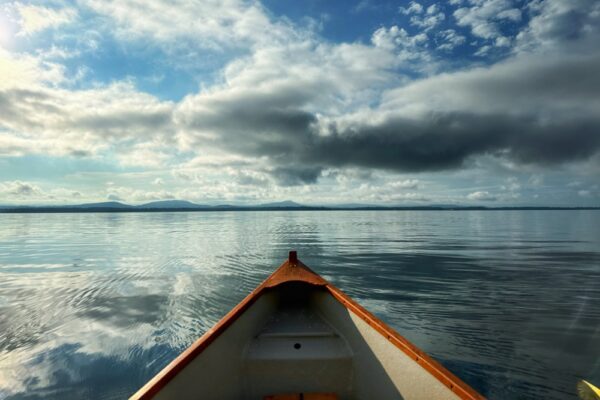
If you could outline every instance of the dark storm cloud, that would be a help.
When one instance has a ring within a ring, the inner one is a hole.
[[[231,151],[258,157],[267,156],[276,166],[271,173],[281,184],[288,185],[316,182],[322,169],[332,167],[360,167],[405,172],[439,171],[461,167],[469,157],[486,154],[493,154],[526,164],[549,165],[585,159],[596,153],[600,147],[600,118],[594,117],[567,119],[549,123],[536,117],[517,117],[504,114],[484,115],[463,112],[441,113],[432,113],[418,120],[395,117],[376,125],[359,125],[344,129],[330,128],[330,133],[325,136],[319,135],[314,128],[315,119],[306,114],[279,112],[272,126],[268,118],[262,119],[262,127],[240,131],[240,137],[225,136],[220,145]]]
[[[273,178],[283,184],[315,183],[325,168],[380,169],[399,172],[439,171],[460,168],[477,156],[492,155],[518,163],[548,166],[586,160],[600,151],[600,54],[597,44],[600,40],[600,3],[592,0],[549,1],[532,4],[528,10],[530,21],[516,38],[512,56],[494,65],[435,75],[384,91],[378,99],[346,96],[335,85],[357,77],[310,74],[301,77],[284,75],[265,80],[260,65],[246,64],[244,86],[229,85],[188,98],[176,114],[176,120],[183,128],[183,138],[199,147],[207,145],[268,161]]]
[[[460,167],[468,157],[485,154],[497,154],[523,163],[552,164],[583,159],[595,153],[600,146],[600,119],[566,121],[548,126],[533,118],[516,118],[505,115],[477,115],[464,113],[432,114],[418,123],[412,121],[393,119],[384,124],[353,131],[338,133],[315,141],[312,151],[302,155],[306,160],[331,166],[349,166],[353,165],[406,172],[435,171]]]
[[[340,131],[336,129],[324,138],[313,134],[311,151],[300,155],[305,162],[320,163],[326,166],[354,166],[392,170],[402,172],[432,171],[456,168],[470,155],[489,151],[499,147],[503,132],[511,128],[502,117],[493,117],[483,118],[475,115],[459,114],[431,115],[422,120],[413,120],[402,118],[392,118],[384,123],[373,126],[359,126]],[[483,127],[487,132],[482,132]]]
[[[359,167],[404,172],[439,171],[461,167],[470,157],[489,154],[511,159],[519,163],[549,165],[586,159],[600,150],[600,116],[595,115],[600,103],[600,55],[577,58],[553,59],[527,58],[484,69],[479,69],[427,79],[389,93],[379,109],[351,116],[350,122],[333,118],[327,122],[300,107],[304,102],[281,101],[281,95],[270,103],[266,95],[257,96],[256,101],[248,93],[225,102],[203,102],[202,107],[206,111],[195,113],[192,129],[219,133],[211,140],[219,146],[233,152],[256,157],[267,157],[274,166],[271,174],[282,184],[315,183],[323,169],[333,167]],[[411,106],[418,106],[418,112],[404,111]]]
[[[280,167],[273,169],[270,173],[281,186],[291,186],[303,184],[309,184],[316,183],[322,172],[322,168],[318,166],[312,167],[307,167],[299,165],[298,166]]]
[[[375,126],[363,126],[343,131],[336,131],[324,137],[312,132],[308,126],[301,142],[297,139],[284,150],[285,140],[280,140],[278,148],[284,152],[272,152],[273,147],[265,147],[252,155],[270,155],[275,162],[292,165],[285,168],[280,167],[275,171],[285,171],[285,174],[277,173],[279,179],[286,177],[290,183],[312,183],[319,177],[318,169],[330,167],[362,167],[407,172],[439,171],[461,167],[469,157],[484,154],[494,154],[523,163],[547,165],[584,159],[596,153],[600,147],[600,119],[591,117],[586,120],[575,119],[547,125],[534,118],[512,117],[505,115],[478,115],[463,113],[448,113],[444,114],[432,114],[418,121],[396,118]]]
[[[225,117],[227,122],[219,126],[219,131],[232,132],[239,132],[242,136],[230,141],[227,136],[222,138],[228,142],[222,144],[232,151],[258,156],[267,155],[277,158],[286,157],[296,148],[300,148],[307,145],[306,141],[310,134],[310,125],[315,122],[315,117],[311,114],[302,110],[286,109],[280,109],[273,107],[269,109],[259,110],[251,109],[247,112],[241,112]]]
[[[185,111],[178,115],[179,122],[194,131],[215,133],[215,139],[220,145],[238,153],[253,155],[285,156],[293,148],[303,143],[311,125],[315,122],[315,116],[301,108],[315,96],[316,87],[308,87],[296,84],[289,85],[277,85],[275,89],[263,91],[257,90],[241,90],[222,98],[211,98],[205,105],[192,102],[184,105]],[[197,109],[198,105],[202,107],[201,111]]]

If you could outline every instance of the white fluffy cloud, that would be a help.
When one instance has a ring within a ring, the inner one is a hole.
[[[0,90],[18,87],[25,87],[35,84],[45,84],[54,86],[59,84],[65,80],[64,71],[64,67],[60,64],[49,62],[35,56],[27,54],[19,54],[12,53],[0,47],[0,75],[3,79],[0,79]]]
[[[20,34],[29,35],[36,33],[49,28],[54,28],[74,21],[77,17],[77,11],[72,8],[55,9],[42,6],[28,5],[17,3],[15,5],[16,10],[19,15],[20,30]]]
[[[79,0],[80,4],[97,13],[108,16],[116,25],[117,33],[122,36],[143,39],[150,37],[158,41],[167,43],[171,46],[179,46],[183,40],[185,45],[192,43],[207,48],[220,49],[225,47],[242,48],[288,42],[300,34],[287,22],[273,22],[268,16],[260,2],[237,0],[205,0],[201,2],[193,0],[150,0],[141,2],[136,0]]]
[[[408,6],[409,7],[400,7],[399,10],[400,13],[406,15],[415,14],[419,14],[423,13],[424,9],[424,8],[420,3],[413,1],[411,1]]]
[[[3,145],[1,152],[6,155],[15,155],[33,153],[60,156],[95,156],[110,149],[120,154],[131,154],[130,164],[137,159],[150,164],[160,153],[149,153],[154,148],[163,148],[173,140],[174,128],[171,118],[173,103],[162,102],[150,95],[139,92],[129,83],[124,82],[89,90],[70,90],[45,84],[46,70],[30,57],[23,59],[9,60],[8,70],[16,71],[11,80],[4,82],[4,87],[0,87],[0,141]],[[51,73],[50,77],[59,82],[62,78],[60,73]],[[30,69],[20,69],[19,63]]]
[[[471,193],[467,195],[467,199],[477,201],[496,201],[497,199],[498,198],[487,191],[477,191]]]
[[[0,183],[0,195],[4,197],[13,198],[22,198],[37,197],[42,195],[42,191],[37,185],[26,182],[18,181],[9,181]]]
[[[437,33],[437,37],[441,38],[442,42],[437,48],[439,50],[451,51],[456,47],[461,45],[465,43],[466,39],[463,35],[458,34],[454,29],[449,29]]]
[[[405,180],[398,181],[392,182],[391,181],[390,186],[397,189],[418,189],[420,184],[418,179],[407,179]]]
[[[516,8],[511,0],[471,0],[469,6],[458,8],[453,14],[459,26],[469,27],[475,36],[485,39],[495,39],[503,37],[501,29],[499,25],[502,21],[518,21],[522,18],[520,9]]]
[[[434,28],[438,25],[445,20],[445,15],[437,4],[427,7],[425,15],[413,15],[410,20],[410,23],[415,26],[422,28],[426,32]]]
[[[531,16],[530,23],[516,36],[516,52],[541,53],[563,49],[572,51],[576,50],[586,52],[597,47],[598,38],[600,34],[600,2],[593,0],[555,0],[551,1],[540,1],[530,3],[528,9]]]
[[[59,187],[55,187],[48,190],[42,189],[38,183],[16,180],[14,181],[8,181],[0,182],[0,201],[5,202],[18,204],[19,203],[24,203],[28,204],[40,202],[50,202],[63,201],[72,202],[82,197],[82,194],[78,191]]]

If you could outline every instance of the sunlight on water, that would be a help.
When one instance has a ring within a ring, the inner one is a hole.
[[[300,258],[489,398],[574,398],[577,379],[600,382],[600,211],[486,211],[433,212],[397,211],[393,212],[239,212],[99,214],[0,214],[0,399],[124,398],[130,395],[212,325],[278,266],[292,248],[298,249]]]

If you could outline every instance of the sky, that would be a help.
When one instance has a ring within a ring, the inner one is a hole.
[[[600,0],[450,0],[446,1],[304,0],[243,1],[239,0],[46,0],[42,1],[0,1],[0,204],[72,204],[117,200],[135,205],[156,200],[183,199],[203,204],[251,204],[287,200],[313,205],[342,204],[410,205],[447,204],[501,206],[600,206]]]

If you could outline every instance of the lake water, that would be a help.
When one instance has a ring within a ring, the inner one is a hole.
[[[64,214],[0,214],[0,399],[119,399],[129,396],[223,316],[286,258],[289,249],[297,249],[301,260],[328,279],[483,394],[493,399],[575,399],[575,383],[582,377],[600,385],[600,211],[331,211],[323,212],[232,212]]]

